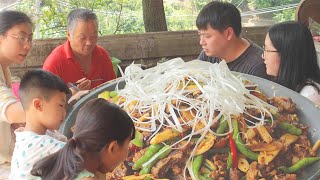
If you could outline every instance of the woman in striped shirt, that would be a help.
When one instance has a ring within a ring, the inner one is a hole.
[[[14,95],[11,90],[11,77],[9,69],[9,64],[22,64],[30,50],[32,45],[32,22],[30,18],[25,14],[21,12],[15,11],[2,11],[0,14],[0,171],[6,162],[10,162],[11,158],[10,151],[10,147],[12,138],[11,133],[11,123],[21,123],[25,122],[25,115],[21,104]]]

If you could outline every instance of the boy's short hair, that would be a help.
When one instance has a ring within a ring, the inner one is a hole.
[[[25,73],[21,81],[19,90],[19,94],[23,108],[28,109],[30,104],[34,98],[42,97],[43,98],[47,101],[52,97],[52,93],[53,91],[57,91],[64,92],[66,95],[68,99],[71,94],[71,92],[63,80],[59,77],[47,71],[41,70],[42,69],[38,69],[36,70],[32,70]]]
[[[224,2],[214,1],[209,3],[202,9],[197,17],[196,22],[197,28],[200,30],[206,30],[209,24],[213,29],[215,29],[221,32],[228,28],[228,27],[232,27],[236,36],[239,37],[241,30],[242,26],[241,25],[241,18],[239,10],[232,4],[230,3]]]

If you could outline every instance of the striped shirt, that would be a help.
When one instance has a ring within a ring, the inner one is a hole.
[[[11,132],[11,126],[6,116],[6,110],[9,105],[16,102],[16,98],[12,92],[10,88],[11,84],[11,78],[9,68],[4,68],[0,63],[0,165],[6,162],[10,162],[11,158],[10,151],[10,147],[12,139]]]

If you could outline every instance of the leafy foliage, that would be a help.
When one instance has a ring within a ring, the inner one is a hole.
[[[73,9],[81,7],[91,9],[97,14],[99,22],[99,31],[100,35],[144,32],[144,27],[142,15],[142,0],[61,0],[21,0],[17,7],[17,9],[25,12],[32,16],[36,25],[35,38],[48,38],[65,37],[67,22],[66,23],[67,14]],[[169,31],[196,29],[195,20],[200,10],[208,3],[213,0],[164,0],[164,4],[166,17],[167,25]],[[243,12],[250,10],[264,8],[268,8],[281,5],[298,3],[301,0],[220,0],[222,1],[226,1],[234,4]],[[270,17],[276,22],[294,19],[294,9],[282,10],[284,11],[274,12],[268,15]]]

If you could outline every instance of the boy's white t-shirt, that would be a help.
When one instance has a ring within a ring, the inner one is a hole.
[[[65,142],[60,141],[49,135],[53,135],[50,132],[45,135],[40,135],[35,133],[31,131],[23,131],[15,130],[16,137],[16,141],[14,150],[11,163],[11,170],[10,179],[15,180],[26,180],[41,179],[38,177],[32,176],[30,173],[34,164],[44,157],[54,153],[62,148],[65,144]]]

